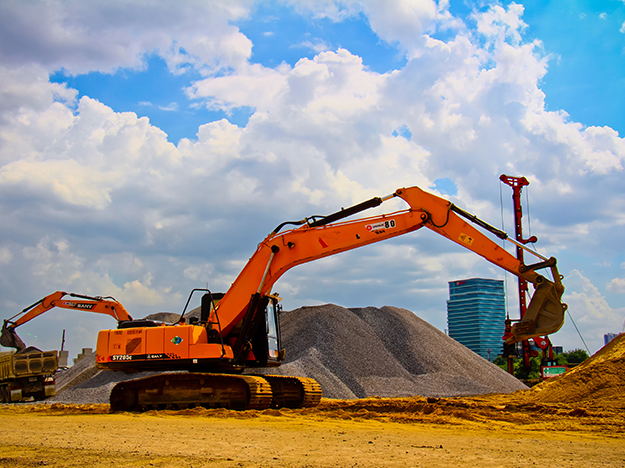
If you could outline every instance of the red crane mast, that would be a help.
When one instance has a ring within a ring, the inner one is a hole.
[[[515,240],[521,244],[534,243],[538,240],[536,236],[532,236],[526,239],[523,237],[522,220],[523,215],[521,201],[521,195],[523,187],[528,186],[530,182],[524,177],[516,177],[503,174],[500,177],[500,181],[512,188],[513,192],[512,198],[513,200],[515,227]],[[518,283],[520,318],[523,319],[527,310],[526,297],[528,290],[528,282],[519,276]],[[528,340],[521,341],[523,364],[524,368],[529,371],[531,366],[530,358],[532,357],[532,352],[530,344]],[[548,349],[551,358],[552,351],[551,344],[547,337],[535,339],[536,344],[545,351]],[[509,373],[513,374],[513,363],[514,353],[507,350],[504,354],[508,361],[508,369]],[[524,259],[524,249],[517,244],[516,251],[517,259],[523,263]],[[510,329],[511,325],[511,321],[508,317],[506,323],[506,330]]]

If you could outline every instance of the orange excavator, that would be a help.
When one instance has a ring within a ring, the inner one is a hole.
[[[16,328],[24,324],[55,307],[100,313],[110,315],[120,323],[133,320],[122,304],[111,297],[89,296],[72,293],[68,293],[61,291],[57,291],[30,305],[14,316],[4,321],[0,338],[0,345],[7,347],[17,348],[18,353],[27,347],[16,333]]]
[[[284,359],[286,352],[281,348],[279,324],[280,297],[271,291],[277,280],[294,266],[405,234],[425,227],[474,252],[492,263],[532,284],[535,290],[527,311],[522,320],[512,326],[504,338],[508,344],[555,332],[562,326],[566,307],[561,301],[564,289],[554,258],[540,257],[537,263],[525,265],[481,231],[486,231],[525,249],[505,233],[444,199],[415,187],[399,188],[389,196],[377,197],[327,216],[313,216],[297,221],[282,223],[261,242],[246,265],[225,294],[204,290],[193,290],[178,321],[172,325],[149,320],[122,320],[117,329],[99,331],[96,350],[96,367],[116,371],[174,371],[118,383],[112,390],[110,400],[112,411],[136,411],[164,408],[180,408],[198,406],[240,409],[262,409],[270,407],[298,408],[317,405],[322,394],[319,384],[311,378],[251,374],[249,369],[278,367]],[[346,221],[342,220],[358,213],[378,206],[393,198],[402,198],[409,206],[401,211]],[[185,317],[186,308],[195,292],[203,292],[199,317]],[[541,269],[550,269],[553,281],[537,273]]]
[[[554,258],[541,257],[537,263],[526,266],[476,227],[517,244],[503,232],[441,198],[416,187],[397,189],[393,194],[382,198],[377,197],[327,216],[312,216],[299,221],[282,223],[261,242],[225,295],[205,290],[202,298],[200,317],[186,321],[182,315],[178,323],[169,326],[146,320],[122,322],[118,329],[99,331],[96,353],[96,364],[100,369],[134,371],[188,371],[162,374],[118,383],[111,391],[111,410],[142,410],[151,408],[201,406],[234,408],[301,407],[317,405],[321,397],[320,385],[311,378],[242,374],[244,369],[278,367],[284,358],[279,331],[279,297],[272,293],[273,286],[284,273],[294,266],[405,234],[425,227],[474,252],[494,264],[532,284],[536,290],[523,320],[514,325],[506,337],[508,343],[555,332],[562,326],[566,306],[560,302],[564,289]],[[403,199],[410,207],[401,211],[348,221],[344,219],[396,197]],[[535,271],[545,268],[551,269],[553,282]],[[294,228],[282,231],[288,224]]]

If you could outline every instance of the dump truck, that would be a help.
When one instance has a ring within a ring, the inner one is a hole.
[[[23,401],[32,398],[36,401],[42,400],[55,394],[55,372],[58,367],[57,351],[43,351],[30,347],[18,352],[12,351],[0,353],[0,402],[5,403]]]

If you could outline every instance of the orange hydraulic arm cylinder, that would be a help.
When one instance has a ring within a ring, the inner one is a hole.
[[[426,227],[476,253],[492,263],[534,284],[554,285],[525,265],[470,224],[467,219],[492,231],[497,230],[456,207],[448,201],[415,187],[398,189],[393,195],[378,200],[373,206],[394,197],[401,197],[411,207],[407,210],[344,222],[326,224],[322,222],[309,222],[298,228],[280,233],[276,233],[282,225],[260,243],[256,251],[219,304],[217,311],[225,336],[244,317],[252,293],[267,294],[281,275],[294,266],[401,235]],[[326,217],[333,221],[345,217],[341,212]],[[550,266],[557,275],[554,258],[552,263],[543,262],[540,267]],[[560,297],[563,291],[558,274],[556,284]],[[553,288],[549,287],[544,295],[552,300]],[[535,324],[531,324],[524,332],[533,333]],[[499,230],[496,234],[503,238],[507,236]],[[539,304],[536,316],[540,315],[542,308]]]

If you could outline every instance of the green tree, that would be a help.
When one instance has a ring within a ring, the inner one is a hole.
[[[531,358],[530,363],[530,369],[526,370],[523,365],[523,360],[519,358],[514,358],[514,376],[519,379],[524,380],[531,380],[541,378],[541,372],[540,370],[542,361],[541,357],[543,353],[539,353],[539,356]],[[565,365],[567,366],[579,364],[590,357],[585,350],[579,349],[575,349],[553,357],[558,365]],[[507,361],[503,356],[499,356],[492,362],[507,372]]]
[[[506,360],[503,356],[499,355],[493,361],[494,364],[498,366],[507,371],[507,358]]]
[[[537,379],[541,378],[540,370],[541,364],[541,358],[537,356],[530,359],[530,369],[528,370],[524,367],[522,358],[515,360],[514,367],[514,376],[519,379],[524,380],[530,380]]]
[[[566,364],[579,364],[589,358],[588,353],[584,350],[580,349],[576,349],[562,354],[566,360]]]

